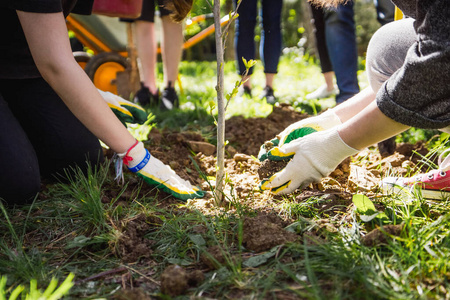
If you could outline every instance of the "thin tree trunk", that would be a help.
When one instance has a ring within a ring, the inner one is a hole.
[[[216,186],[216,195],[215,200],[217,206],[221,206],[223,202],[224,174],[225,176],[224,165],[224,159],[225,147],[224,143],[225,137],[225,104],[223,87],[224,79],[224,59],[223,46],[220,11],[220,0],[215,0],[214,2],[213,11],[215,27],[216,54],[217,58],[217,83],[216,87],[217,97],[218,119],[217,123],[217,163]]]

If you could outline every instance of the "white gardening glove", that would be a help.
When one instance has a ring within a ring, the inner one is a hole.
[[[339,118],[331,108],[325,112],[317,116],[307,118],[297,122],[290,125],[279,134],[273,139],[264,143],[261,147],[257,158],[261,161],[267,159],[267,155],[268,147],[276,146],[280,147],[292,141],[310,134],[319,131],[323,131],[342,124],[341,120]]]
[[[347,145],[340,137],[338,131],[338,126],[324,131],[317,132],[283,145],[284,146],[274,148],[267,153],[268,159],[273,160],[280,160],[292,158],[285,168],[270,177],[266,180],[263,180],[260,185],[261,190],[270,190],[275,194],[285,194],[293,192],[297,188],[302,188],[313,182],[318,182],[322,178],[328,175],[348,156],[355,154],[359,151]]]
[[[110,92],[105,92],[98,89],[99,92],[108,105],[119,119],[123,123],[131,123],[144,124],[147,120],[148,115],[144,109],[140,106],[136,104],[126,100],[121,97]]]
[[[119,157],[123,162],[131,172],[135,173],[147,183],[179,199],[184,200],[203,197],[205,193],[177,175],[172,169],[153,156],[151,156],[148,150],[144,148],[143,142],[136,142],[126,153],[118,154]],[[121,172],[121,167],[119,167],[119,175]]]

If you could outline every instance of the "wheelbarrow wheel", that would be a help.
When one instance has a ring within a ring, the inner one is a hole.
[[[84,69],[85,69],[86,65],[90,60],[92,58],[92,54],[82,51],[75,51],[77,52],[73,52],[74,57],[78,64]]]
[[[102,52],[92,57],[87,63],[85,67],[85,71],[96,87],[101,90],[111,92],[117,95],[117,88],[116,81],[117,73],[125,71],[125,69],[130,68],[130,66],[126,58],[115,52]]]

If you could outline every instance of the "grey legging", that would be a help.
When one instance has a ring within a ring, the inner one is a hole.
[[[383,83],[403,65],[409,48],[413,45],[417,38],[413,25],[414,20],[410,18],[407,18],[387,24],[380,28],[372,37],[368,46],[366,61],[366,70],[370,86],[376,94]]]

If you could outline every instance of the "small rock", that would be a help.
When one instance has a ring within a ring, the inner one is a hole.
[[[195,270],[188,274],[188,282],[189,286],[195,287],[200,285],[205,279],[205,277],[202,271],[198,270]]]
[[[175,170],[176,169],[181,165],[176,161],[170,161],[169,164],[170,167]]]
[[[232,158],[233,157],[234,157],[235,154],[236,156],[237,151],[233,146],[229,145],[226,146],[226,150]]]
[[[235,160],[233,161],[239,162],[246,161],[250,159],[252,159],[251,156],[244,154],[240,153],[236,153],[238,154],[235,154],[233,158]]]
[[[216,146],[206,142],[193,141],[189,141],[187,142],[192,151],[193,151],[197,153],[200,152],[208,156],[214,154],[216,150]]]

